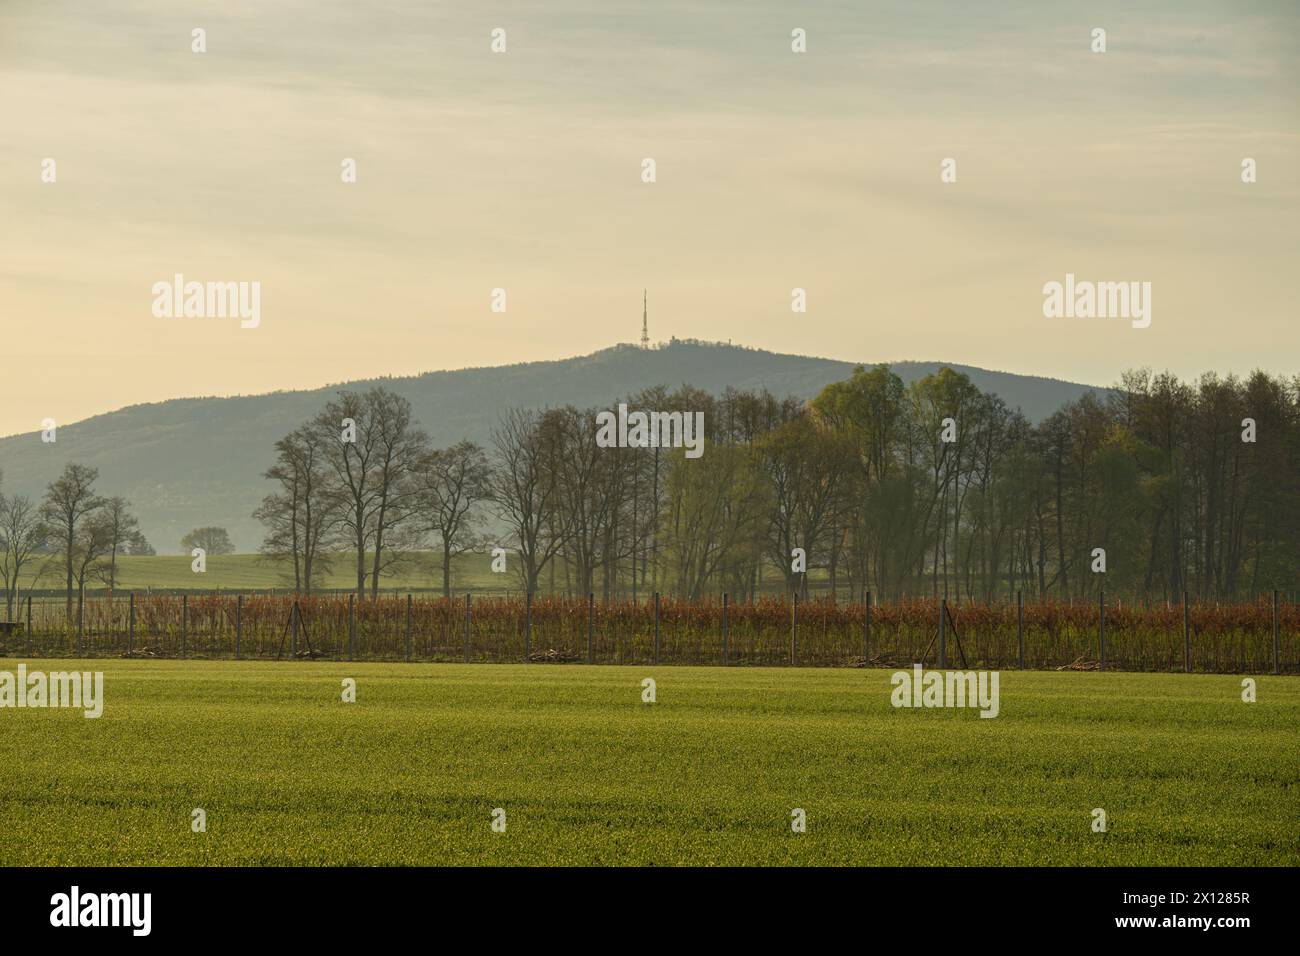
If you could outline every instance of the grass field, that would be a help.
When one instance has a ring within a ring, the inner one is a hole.
[[[292,586],[291,569],[282,563],[275,563],[256,553],[207,556],[205,573],[193,572],[189,555],[125,555],[118,558],[117,590],[173,589],[226,590],[283,588]],[[491,554],[469,553],[452,558],[452,587],[458,591],[520,591],[519,579],[514,573],[491,573]],[[381,575],[380,586],[384,589],[442,589],[441,554],[419,551]],[[355,587],[355,557],[351,554],[336,554],[330,572],[314,576],[314,586],[323,589],[347,589]],[[59,556],[49,558],[35,586],[46,590],[63,588],[63,571]],[[783,588],[781,575],[769,567],[764,573],[765,591],[780,592]],[[810,586],[818,590],[828,582],[824,568],[810,571]],[[565,583],[562,570],[556,573],[555,586],[562,591]],[[549,570],[542,579],[543,590],[552,590]],[[23,588],[29,583],[25,572]]]
[[[1000,717],[981,720],[973,710],[896,710],[889,705],[889,671],[555,666],[41,660],[30,667],[104,669],[106,704],[99,720],[66,710],[0,710],[0,865],[18,864],[1243,864],[1300,864],[1300,679],[1259,677],[1257,704],[1240,701],[1240,678],[1228,676],[1002,672]],[[1109,833],[1091,833],[1091,811],[1100,806],[1108,815]],[[344,677],[357,679],[357,703],[339,700]],[[657,680],[657,703],[642,703],[640,681]],[[190,831],[194,807],[207,810],[208,832]],[[807,833],[791,833],[790,811],[807,812]],[[507,832],[492,832],[489,814],[506,809]]]
[[[205,573],[196,573],[191,569],[192,558],[186,555],[128,556],[119,558],[119,589],[171,588],[218,589],[258,589],[292,587],[292,578],[285,575],[286,567],[256,554],[234,554],[207,557]],[[490,573],[491,556],[470,554],[452,560],[453,586],[459,590],[503,590],[518,586],[514,576]],[[422,551],[380,577],[381,588],[442,588],[440,558]],[[337,555],[330,572],[317,578],[315,586],[327,589],[355,588],[355,556]],[[41,583],[47,588],[62,587],[56,573]]]

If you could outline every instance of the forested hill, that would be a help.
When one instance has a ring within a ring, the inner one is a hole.
[[[410,400],[418,420],[436,445],[446,445],[465,437],[485,443],[502,409],[518,406],[609,406],[617,397],[660,384],[673,388],[686,383],[710,392],[765,388],[779,396],[812,397],[827,384],[850,376],[855,363],[776,353],[730,345],[676,341],[649,351],[621,344],[586,356],[497,367],[430,372],[415,377],[361,380],[310,390],[224,398],[189,398],[129,407],[59,428],[56,444],[42,444],[37,433],[0,438],[0,464],[5,492],[39,496],[69,460],[99,468],[99,493],[126,496],[140,520],[141,528],[160,553],[177,553],[182,534],[199,525],[226,526],[240,552],[256,550],[263,533],[251,514],[269,488],[261,475],[273,458],[273,442],[317,412],[335,390],[382,384]],[[938,362],[901,362],[892,366],[906,384],[946,366],[967,374],[981,390],[992,392],[1036,422],[1091,388],[1085,385]]]

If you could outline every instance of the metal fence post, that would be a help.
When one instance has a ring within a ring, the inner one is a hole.
[[[136,619],[135,600],[134,591],[129,593],[129,616],[128,639],[128,656],[133,652]]]
[[[1185,590],[1183,594],[1183,627],[1184,649],[1184,670],[1187,674],[1191,672],[1190,618],[1189,609],[1188,591]]]
[[[1104,587],[1099,590],[1099,639],[1100,659],[1099,664],[1100,670],[1105,671],[1107,664],[1105,634],[1105,610]]]
[[[659,665],[660,655],[660,596],[657,590],[654,594],[654,663]]]
[[[526,598],[526,620],[524,658],[524,663],[531,663],[531,642],[532,620],[532,593],[530,589]]]
[[[84,652],[83,640],[84,630],[84,585],[79,590],[78,612],[77,619],[77,652],[78,656],[82,656]]]
[[[27,600],[26,629],[27,635],[27,654],[30,658],[32,650],[32,595],[29,593]]]
[[[723,599],[722,626],[723,652],[723,665],[728,667],[729,663],[729,593],[724,592]]]
[[[464,641],[464,655],[465,663],[469,663],[471,654],[471,631],[472,609],[472,594],[467,592],[465,600],[465,618]]]
[[[589,664],[593,663],[594,612],[594,592],[589,592],[588,611],[587,646],[586,661]]]
[[[1279,651],[1281,644],[1278,640],[1279,621],[1278,604],[1278,589],[1274,587],[1273,592],[1273,670],[1274,674],[1281,674],[1282,670],[1282,657]]]
[[[863,643],[863,651],[864,667],[870,660],[870,653],[869,655],[872,617],[872,595],[870,591],[866,591],[864,595],[864,620]]]
[[[236,603],[235,622],[236,628],[235,657],[237,661],[241,658],[242,626],[242,594],[236,595]]]
[[[941,599],[939,611],[939,668],[942,669],[946,668],[946,619],[947,601],[945,597]]]
[[[186,593],[182,598],[181,644],[181,648],[180,655],[183,660],[186,656],[188,620],[188,596]]]
[[[413,599],[412,595],[408,593],[406,605],[405,630],[405,657],[407,662],[410,662],[412,653],[411,639],[412,625],[412,607]]]
[[[1023,670],[1025,666],[1024,614],[1023,594],[1022,590],[1017,590],[1017,624],[1018,646],[1018,658],[1019,668]]]
[[[349,594],[348,615],[348,661],[354,660],[355,644],[355,602],[356,594],[354,592]]]
[[[792,618],[790,652],[790,666],[796,666],[797,623],[798,597],[798,592],[793,592],[792,609]]]
[[[300,606],[298,597],[295,595],[290,614],[291,646],[291,659],[297,659],[298,647],[298,635],[299,631],[298,627],[300,615]]]

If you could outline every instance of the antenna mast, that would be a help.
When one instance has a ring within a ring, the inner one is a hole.
[[[646,292],[643,288],[643,324],[641,338],[641,346],[644,350],[649,348],[648,324],[648,312],[646,302]]]

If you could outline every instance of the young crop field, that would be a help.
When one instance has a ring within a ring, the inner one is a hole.
[[[25,660],[29,668],[104,670],[104,710],[97,720],[72,710],[0,709],[0,865],[209,864],[839,864],[1300,865],[1300,679],[1259,676],[1256,703],[1243,703],[1240,677],[1221,675],[1003,672],[999,716],[986,720],[970,709],[893,708],[889,669],[718,668],[139,660]],[[1105,810],[1108,832],[1092,832],[1093,810]],[[794,809],[806,811],[807,832],[791,831]],[[191,830],[196,807],[206,812],[207,832]],[[655,702],[643,702],[642,680],[655,679]],[[341,699],[347,678],[356,680],[356,701]],[[505,811],[505,832],[491,828],[496,808]]]

